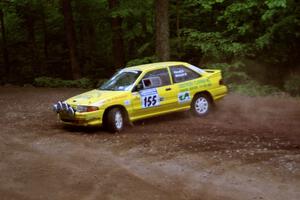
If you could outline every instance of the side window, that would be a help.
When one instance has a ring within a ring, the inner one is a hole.
[[[177,83],[186,81],[198,78],[200,77],[200,75],[192,70],[184,66],[180,65],[176,66],[171,66],[170,68],[172,76],[174,83]]]
[[[159,87],[172,84],[171,83],[170,78],[167,68],[163,69],[160,69],[151,71],[145,74],[145,75],[142,80],[142,83],[144,87],[144,89],[154,88],[155,87]]]

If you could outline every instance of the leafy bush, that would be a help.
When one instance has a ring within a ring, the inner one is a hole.
[[[99,87],[109,79],[100,79],[97,83],[96,87]]]
[[[218,69],[222,70],[223,79],[224,79],[226,85],[228,85],[230,91],[232,91],[240,94],[252,96],[261,96],[276,95],[284,93],[279,88],[269,85],[263,85],[256,81],[248,75],[245,71],[245,64],[242,62],[236,62],[231,64],[223,63],[210,64],[206,66],[207,68]]]
[[[299,76],[295,75],[293,75],[289,77],[286,81],[284,85],[284,89],[289,93],[294,96],[300,96],[300,76],[298,75]]]
[[[241,62],[236,62],[231,64],[223,63],[208,64],[205,68],[218,69],[222,70],[222,75],[225,82],[226,83],[228,84],[233,83],[235,84],[240,83],[238,84],[246,83],[251,79],[244,71],[244,69],[245,65]]]
[[[62,84],[62,80],[57,78],[43,77],[39,77],[34,79],[34,85],[40,87],[60,87]]]
[[[83,78],[81,79],[75,80],[74,83],[75,81],[75,86],[81,88],[93,88],[95,85],[95,81],[93,81],[87,78]]]
[[[194,29],[182,29],[183,40],[185,48],[189,49],[190,48],[198,50],[202,52],[204,56],[216,60],[220,60],[226,56],[230,57],[235,56],[242,56],[247,54],[249,50],[249,45],[245,44],[235,41],[227,36],[220,32],[202,32],[198,30]]]
[[[249,80],[250,82],[250,77],[244,72],[234,72],[226,74],[226,76],[224,76],[224,79],[226,83],[227,83],[244,84],[248,82]]]
[[[237,93],[250,96],[265,96],[274,95],[278,95],[283,93],[279,88],[269,85],[262,85],[257,82],[253,80],[250,80],[246,83],[239,84],[233,83],[228,85],[230,90]]]
[[[34,79],[34,85],[40,87],[66,87],[71,88],[69,87],[84,88],[92,88],[96,86],[95,81],[85,78],[74,80],[63,80],[59,78],[45,77],[39,77]]]

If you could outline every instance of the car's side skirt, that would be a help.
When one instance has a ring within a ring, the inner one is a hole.
[[[130,117],[130,121],[134,121],[142,119],[149,118],[155,116],[157,116],[167,114],[174,112],[176,112],[188,110],[190,109],[190,105],[187,105],[187,106],[179,108],[169,110],[160,112],[159,113],[157,112],[149,114],[143,115],[136,117]]]

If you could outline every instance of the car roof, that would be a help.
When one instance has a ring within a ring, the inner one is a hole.
[[[174,61],[170,62],[160,62],[147,64],[139,65],[131,67],[124,68],[127,70],[136,70],[145,71],[157,69],[163,67],[173,66],[178,65],[183,65],[187,66],[190,64],[183,62]]]

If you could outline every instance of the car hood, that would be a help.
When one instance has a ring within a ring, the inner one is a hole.
[[[104,103],[104,102],[119,96],[127,92],[125,91],[109,91],[99,90],[95,89],[73,97],[66,100],[67,103],[71,105],[93,105],[97,106],[98,103]]]

